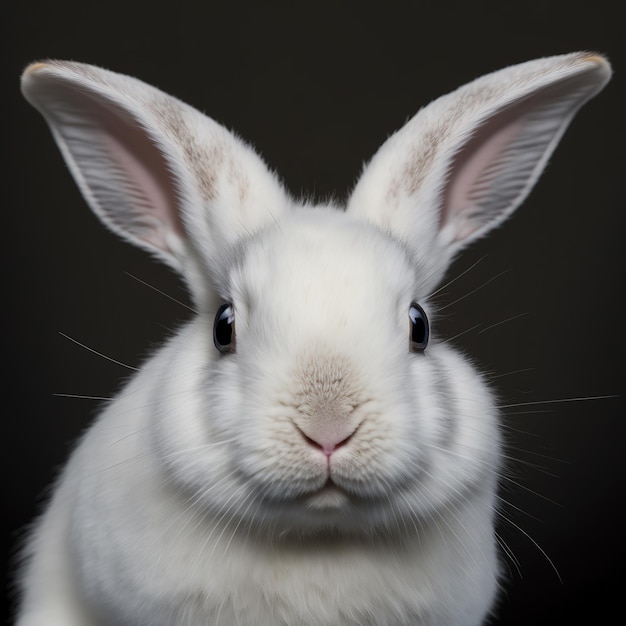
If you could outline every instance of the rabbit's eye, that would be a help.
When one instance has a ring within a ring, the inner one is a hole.
[[[213,336],[215,347],[222,353],[235,352],[235,337],[234,310],[232,304],[222,304],[218,310],[214,321]]]
[[[423,352],[428,344],[429,336],[429,325],[427,317],[421,306],[414,302],[409,306],[410,332],[410,341],[409,343],[411,351],[418,352]]]

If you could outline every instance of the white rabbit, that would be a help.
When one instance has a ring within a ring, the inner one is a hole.
[[[306,206],[291,199],[254,151],[215,122],[185,104],[133,78],[73,62],[46,61],[28,66],[22,81],[24,96],[43,114],[88,204],[111,230],[155,254],[184,276],[198,314],[149,360],[103,412],[76,448],[28,542],[21,579],[22,599],[17,619],[18,626],[167,625],[479,625],[491,614],[500,583],[494,521],[501,451],[495,399],[469,361],[429,333],[430,295],[457,252],[507,218],[528,194],[577,109],[604,86],[611,74],[607,60],[595,54],[577,53],[532,61],[489,74],[428,105],[385,142],[363,172],[346,206]]]

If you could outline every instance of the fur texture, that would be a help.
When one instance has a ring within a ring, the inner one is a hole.
[[[303,206],[290,199],[254,151],[219,125],[181,102],[133,78],[75,63],[52,61],[31,65],[23,75],[23,94],[43,114],[88,204],[111,230],[155,254],[184,275],[199,314],[150,359],[102,414],[78,445],[29,541],[18,626],[60,626],[249,624],[302,626],[481,625],[497,594],[499,572],[493,521],[501,449],[493,395],[472,365],[433,335],[424,352],[409,350],[409,305],[417,301],[430,316],[429,296],[458,250],[505,219],[525,198],[574,113],[607,82],[611,69],[601,56],[579,53],[530,62],[485,76],[427,106],[382,146],[365,170],[346,207]],[[213,343],[212,330],[217,307],[226,301],[235,309],[235,351],[221,354]]]

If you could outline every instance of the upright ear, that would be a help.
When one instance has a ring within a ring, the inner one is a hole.
[[[42,113],[80,189],[91,208],[113,231],[137,245],[152,252],[184,275],[197,299],[205,288],[198,274],[223,248],[245,234],[249,234],[286,208],[288,199],[281,186],[254,151],[218,124],[184,103],[136,79],[91,66],[70,62],[48,61],[28,66],[22,77],[22,90],[28,101]]]
[[[415,115],[405,126],[386,141],[365,169],[348,203],[348,211],[374,223],[405,241],[436,277],[440,278],[456,252],[500,223],[516,209],[529,193],[571,119],[580,107],[606,84],[612,74],[608,62],[600,56],[583,52],[537,60],[510,67],[482,77],[433,102]]]

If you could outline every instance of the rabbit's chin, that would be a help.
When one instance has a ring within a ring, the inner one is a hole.
[[[363,538],[375,535],[391,537],[410,534],[420,525],[415,522],[414,511],[407,511],[395,496],[376,493],[354,493],[337,485],[329,479],[323,486],[300,495],[287,497],[261,496],[245,506],[234,507],[240,509],[224,519],[230,527],[236,527],[246,535],[262,536],[272,539],[301,538],[306,536]],[[210,517],[215,519],[217,511],[210,511]],[[409,501],[405,493],[402,502]]]
[[[346,491],[334,483],[329,479],[323,487],[304,497],[305,505],[313,511],[318,511],[322,512],[327,511],[340,510],[349,504],[349,497]]]
[[[257,519],[247,520],[252,533],[283,539],[290,537],[321,536],[331,537],[348,536],[352,537],[367,536],[377,533],[397,535],[398,518],[394,521],[377,502],[356,501],[345,492],[335,487],[325,488],[291,503],[284,502],[278,506],[273,502],[266,516],[261,512]]]
[[[395,519],[389,509],[389,501],[376,497],[365,498],[352,496],[345,490],[329,482],[319,490],[301,497],[298,502],[294,503],[293,512],[299,523],[300,531],[318,533],[360,535],[368,535],[377,531],[398,531],[399,518],[397,512]],[[292,516],[285,516],[286,520]]]

